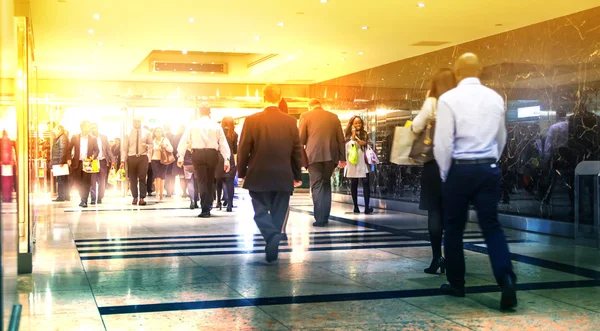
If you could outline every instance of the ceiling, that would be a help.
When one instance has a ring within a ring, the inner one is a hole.
[[[168,2],[157,0],[102,1],[90,0],[30,0],[35,39],[35,64],[40,78],[190,82],[207,82],[256,83],[267,82],[305,84],[323,81],[414,56],[598,6],[599,0],[566,1],[562,0],[514,0],[492,1],[470,0],[423,0],[424,7],[417,6],[419,0],[330,0],[324,3],[319,0],[232,0],[210,1],[177,0]],[[187,50],[178,60],[185,61],[186,55],[204,53],[226,53],[220,58],[227,59],[230,53],[278,55],[249,69],[238,63],[239,69],[222,75],[180,73],[167,75],[137,68],[150,67],[145,63],[151,55],[163,51],[168,52]],[[436,46],[411,46],[417,42],[445,42]]]

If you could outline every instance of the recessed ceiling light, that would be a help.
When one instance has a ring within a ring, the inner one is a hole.
[[[320,0],[321,3],[326,3],[329,1],[327,0]]]
[[[280,22],[279,21],[278,26],[283,27],[284,26],[284,22]]]
[[[194,74],[198,73],[195,71],[190,72],[193,74]]]
[[[298,53],[302,53],[304,51],[302,50],[298,50]]]
[[[381,78],[382,82],[384,79],[385,78]]]
[[[425,7],[425,4],[423,2],[419,2],[417,6],[421,8]]]
[[[330,65],[328,64],[324,64],[325,67],[326,65],[326,67]]]
[[[192,17],[191,17],[187,20],[191,23],[194,23],[195,21],[196,20]]]
[[[102,47],[103,45],[103,43],[101,42],[96,43],[98,44],[98,46]]]
[[[362,26],[363,31],[364,30],[366,30],[370,27],[366,26]]]
[[[168,49],[172,49],[172,45],[168,45]]]
[[[345,58],[343,57],[342,56],[341,61],[345,61]]]
[[[197,62],[192,62],[192,64],[197,64]]]
[[[90,34],[94,34],[94,30],[93,29],[89,29],[88,32]]]
[[[214,74],[214,72],[211,72],[211,74]]]
[[[187,49],[183,49],[182,52],[182,54],[187,54],[188,53]]]
[[[93,13],[93,17],[95,20],[99,20],[100,18],[100,14],[96,13],[94,15]]]
[[[365,54],[362,52],[357,53],[360,55],[361,55]]]
[[[166,50],[163,48],[160,50],[163,52]]]
[[[260,36],[255,36],[254,39],[258,41],[259,39],[260,41]]]

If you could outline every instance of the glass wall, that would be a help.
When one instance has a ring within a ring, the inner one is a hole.
[[[388,199],[418,202],[420,188],[419,181],[421,169],[417,166],[398,166],[389,162],[390,149],[395,127],[402,125],[417,114],[425,98],[431,74],[439,68],[450,67],[458,56],[466,52],[473,52],[479,55],[483,63],[482,82],[504,96],[507,108],[508,143],[500,161],[503,175],[501,213],[572,222],[574,213],[574,170],[579,162],[600,159],[600,11],[598,7],[593,9],[414,57],[317,84],[311,87],[311,96],[326,100],[329,108],[348,114],[360,114],[364,116],[383,164],[376,167],[373,177],[372,196]],[[581,202],[582,222],[592,222],[590,199]],[[342,180],[337,188],[338,192],[349,193],[349,184]],[[592,187],[584,181],[582,196],[591,196]]]

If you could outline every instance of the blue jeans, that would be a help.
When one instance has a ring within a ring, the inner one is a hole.
[[[504,233],[498,219],[498,213],[497,209],[500,198],[501,171],[496,164],[453,164],[447,178],[442,188],[443,192],[444,223],[445,235],[444,243],[446,263],[446,272],[449,283],[455,287],[462,288],[465,283],[465,265],[463,247],[463,234],[469,211],[469,203],[473,203],[477,214],[478,222],[484,236],[495,279],[500,283],[502,279],[508,275],[514,276],[509,250]]]

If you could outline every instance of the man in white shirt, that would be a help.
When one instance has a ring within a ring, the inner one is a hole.
[[[229,146],[222,128],[218,123],[210,118],[210,107],[208,103],[202,103],[199,110],[200,118],[192,123],[185,131],[181,139],[177,148],[178,154],[178,166],[182,168],[184,159],[185,152],[189,143],[192,149],[192,160],[194,167],[195,175],[197,176],[200,190],[201,210],[199,217],[204,218],[210,217],[210,211],[212,204],[215,191],[214,178],[215,180],[215,172],[218,162],[218,153],[222,154],[224,161],[224,168],[225,172],[229,172],[230,164],[230,151]]]
[[[91,160],[97,158],[99,152],[96,139],[90,136],[90,125],[89,121],[82,121],[80,125],[81,130],[81,134],[77,134],[72,137],[69,147],[70,153],[72,156],[72,160],[70,161],[71,173],[72,178],[78,189],[81,200],[79,206],[84,208],[88,206],[87,204],[89,196],[91,183],[91,174],[84,171],[83,163],[87,159]]]
[[[478,57],[474,54],[468,52],[459,58],[455,66],[455,73],[459,82],[456,88],[444,94],[439,98],[434,147],[435,158],[439,166],[443,185],[446,272],[448,283],[441,286],[442,293],[460,297],[465,296],[465,267],[463,247],[463,234],[468,213],[469,204],[472,202],[477,213],[477,218],[486,242],[495,278],[502,289],[501,309],[509,309],[517,306],[516,285],[516,277],[513,271],[510,254],[503,230],[499,222],[497,209],[500,197],[501,174],[497,162],[506,144],[505,105],[503,98],[492,90],[482,85],[479,79],[481,68]]]

